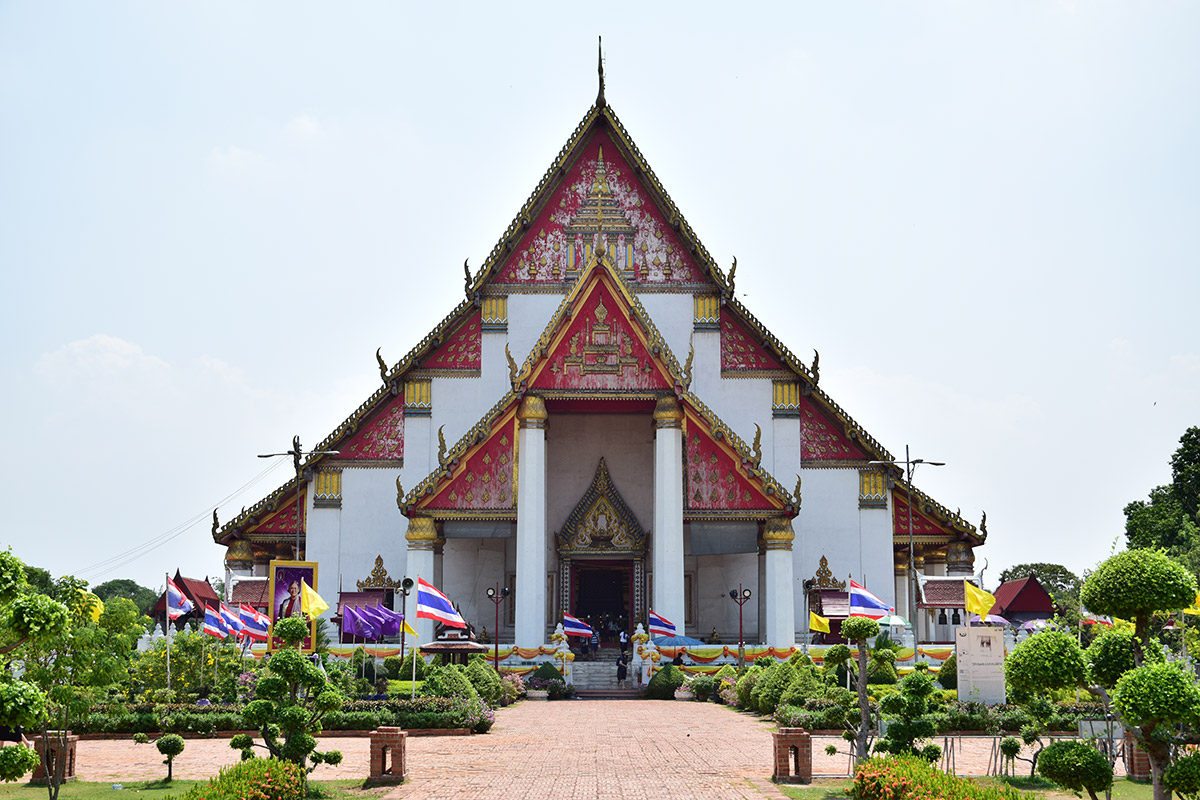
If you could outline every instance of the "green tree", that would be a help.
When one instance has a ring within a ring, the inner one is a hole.
[[[1200,426],[1187,428],[1171,458],[1172,483],[1151,489],[1148,500],[1131,501],[1125,508],[1127,541],[1130,548],[1161,548],[1184,561],[1195,571],[1200,570]]]
[[[1081,591],[1081,600],[1088,609],[1095,613],[1131,620],[1135,623],[1136,651],[1139,664],[1149,640],[1151,616],[1158,611],[1175,611],[1190,606],[1195,599],[1197,590],[1195,577],[1178,562],[1159,550],[1135,549],[1120,553],[1107,559],[1086,580]]]
[[[935,696],[936,689],[933,677],[926,671],[914,671],[899,681],[899,691],[887,695],[880,700],[881,716],[888,721],[886,734],[876,743],[876,750],[898,755],[913,755],[922,757],[934,763],[941,755],[941,748],[932,744],[919,749],[918,743],[937,734],[935,722],[939,704]]]
[[[1170,765],[1172,749],[1178,740],[1177,733],[1179,726],[1194,726],[1200,719],[1200,688],[1196,686],[1195,676],[1187,674],[1176,664],[1170,663],[1143,664],[1124,674],[1117,682],[1113,698],[1113,705],[1126,725],[1133,731],[1138,742],[1147,753],[1151,766],[1155,800],[1169,800],[1170,792],[1163,783],[1163,775]]]
[[[1042,739],[1053,709],[1050,702],[1055,691],[1085,686],[1087,673],[1084,655],[1076,639],[1066,632],[1050,630],[1028,637],[1014,648],[1005,660],[1005,678],[1013,699],[1021,705],[1029,716],[1031,723],[1021,730],[1022,738],[1027,745],[1036,745],[1031,757],[1027,759],[1031,767],[1031,778],[1037,768],[1039,757],[1045,746]]]
[[[1183,510],[1192,520],[1200,520],[1200,427],[1193,426],[1187,429],[1180,440],[1180,445],[1171,457],[1172,477],[1172,487]]]
[[[159,596],[154,590],[140,585],[131,579],[114,579],[97,585],[92,588],[92,592],[107,604],[112,598],[122,597],[131,600],[143,615],[149,615]]]
[[[292,762],[308,774],[322,763],[335,765],[341,762],[342,754],[338,751],[317,752],[315,735],[322,731],[321,721],[326,714],[341,708],[345,699],[330,684],[324,672],[300,651],[300,645],[308,633],[308,622],[305,618],[293,617],[276,622],[273,634],[286,645],[272,654],[256,685],[256,699],[244,707],[243,719],[257,730],[264,743],[258,744],[246,733],[231,738],[231,747],[242,751],[243,758],[252,758],[254,746],[266,749],[271,757]]]
[[[880,630],[878,623],[874,620],[863,617],[850,617],[842,623],[841,632],[843,637],[854,644],[857,650],[858,674],[857,689],[860,717],[854,741],[856,759],[861,762],[868,757],[868,742],[872,727],[871,713],[869,701],[867,680],[868,672],[868,651],[867,640],[878,635]]]
[[[173,760],[185,750],[185,742],[182,736],[175,734],[167,734],[155,740],[156,747],[160,753],[165,756],[164,764],[168,767],[168,771],[165,781],[169,782],[173,780]]]
[[[1051,744],[1044,750],[1037,771],[1044,777],[1074,792],[1086,791],[1092,800],[1098,800],[1097,791],[1107,791],[1113,784],[1113,768],[1104,755],[1088,744],[1077,741],[1060,741]]]

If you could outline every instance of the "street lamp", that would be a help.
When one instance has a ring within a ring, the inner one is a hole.
[[[740,582],[737,590],[730,589],[729,594],[730,598],[739,606],[739,621],[738,654],[739,668],[744,667],[744,644],[743,621],[743,607],[750,600],[752,593],[749,588],[744,588]]]
[[[917,620],[916,609],[917,581],[915,569],[915,547],[912,511],[914,502],[913,475],[918,464],[926,464],[932,466],[946,466],[945,462],[930,461],[923,459],[911,459],[909,445],[905,446],[905,461],[871,461],[867,463],[874,465],[903,466],[905,470],[905,482],[908,493],[907,511],[909,575],[908,588],[908,613],[913,626],[914,641],[917,636]]]
[[[494,645],[494,669],[499,675],[498,660],[499,632],[499,614],[500,606],[510,594],[510,590],[507,586],[501,589],[498,585],[495,587],[489,587],[486,591],[487,596],[493,603],[495,607],[495,626],[493,635]]]
[[[302,458],[315,455],[338,455],[341,451],[333,450],[326,450],[302,451],[299,435],[293,437],[291,450],[279,453],[259,454],[257,458],[270,458],[288,455],[292,457],[296,475],[296,511],[297,513],[294,558],[300,561],[300,539],[303,516],[302,498],[301,489],[303,476],[302,469]]]
[[[406,606],[407,599],[414,585],[414,581],[408,577],[404,577],[398,590],[402,596],[402,623],[400,631],[401,635],[401,653],[400,655],[402,662],[405,656],[405,646],[406,630],[408,626]]]

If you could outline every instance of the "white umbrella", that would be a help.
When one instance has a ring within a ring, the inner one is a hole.
[[[877,621],[880,626],[893,627],[904,627],[908,625],[908,621],[896,614],[891,614],[883,617],[878,620]]]

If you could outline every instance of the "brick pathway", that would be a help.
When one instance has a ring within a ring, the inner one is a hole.
[[[772,723],[713,704],[651,701],[607,701],[543,702],[527,701],[498,712],[496,724],[487,736],[408,738],[409,782],[385,794],[389,798],[505,798],[598,798],[602,800],[703,797],[736,798],[782,798],[770,780]],[[109,782],[155,779],[166,773],[155,747],[124,741],[81,741],[76,766],[80,779]],[[239,759],[226,740],[188,739],[185,752],[176,760],[175,775],[181,778],[206,778]],[[362,779],[368,774],[368,738],[323,738],[322,747],[342,750],[345,761],[337,767],[320,766],[316,779]],[[986,775],[992,739],[964,738],[956,749],[956,772],[967,775]],[[823,747],[836,743],[843,751],[847,743],[832,737],[814,737],[814,769],[818,775],[846,774],[847,756],[828,757]]]

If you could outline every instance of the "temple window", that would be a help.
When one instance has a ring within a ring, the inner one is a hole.
[[[800,386],[798,382],[792,381],[772,381],[773,390],[772,411],[774,417],[790,417],[799,416],[800,410]]]
[[[872,469],[864,469],[859,472],[860,485],[859,508],[886,508],[887,502],[887,480],[883,472]]]
[[[340,469],[319,470],[314,477],[314,508],[340,508],[342,500],[341,480],[342,474]]]
[[[431,395],[431,379],[413,379],[405,382],[405,415],[426,416],[430,415],[432,410]]]

